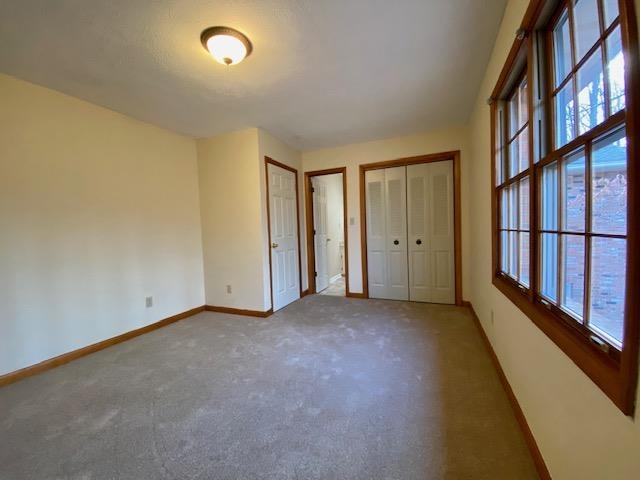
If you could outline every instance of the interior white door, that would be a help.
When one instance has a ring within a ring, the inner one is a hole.
[[[401,300],[409,300],[408,285],[407,244],[406,209],[406,167],[395,167],[382,170],[370,170],[365,173],[367,228],[367,258],[369,297],[378,298]]]
[[[296,199],[295,174],[290,171],[269,163],[267,167],[269,186],[270,227],[271,241],[270,249],[271,255],[273,310],[276,311],[300,298],[298,250],[298,229]]]
[[[329,238],[328,233],[327,194],[327,187],[325,182],[320,178],[316,177],[312,177],[313,199],[314,231],[315,266],[316,270],[316,292],[320,292],[326,289],[329,285],[329,270],[328,247]]]
[[[410,300],[415,301],[455,304],[455,270],[453,176],[453,160],[407,166],[408,234]]]

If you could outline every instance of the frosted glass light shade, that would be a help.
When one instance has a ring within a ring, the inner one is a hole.
[[[251,53],[251,44],[246,36],[236,30],[226,27],[213,27],[204,31],[201,36],[201,40],[203,45],[216,61],[225,65],[235,65],[241,62],[247,56]]]

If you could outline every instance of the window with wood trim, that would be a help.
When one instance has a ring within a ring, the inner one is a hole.
[[[625,107],[624,62],[619,21],[619,11],[617,1],[583,0],[574,0],[565,3],[558,11],[558,18],[552,23],[551,32],[552,56],[554,60],[549,63],[553,70],[552,81],[552,100],[554,112],[554,148],[560,148],[579,136],[587,133]]]
[[[639,331],[638,307],[631,288],[640,271],[635,251],[638,247],[638,195],[640,167],[638,163],[638,90],[638,47],[633,2],[622,0],[533,0],[492,97],[492,112],[494,160],[494,284],[515,303],[577,363],[625,413],[632,413],[637,378]]]
[[[530,155],[529,128],[530,124],[527,91],[527,77],[524,73],[515,84],[513,90],[501,104],[498,111],[499,125],[496,137],[498,142],[496,169],[497,196],[500,204],[499,240],[500,262],[499,267],[501,272],[512,279],[524,290],[530,286],[530,224],[529,220],[530,210]]]

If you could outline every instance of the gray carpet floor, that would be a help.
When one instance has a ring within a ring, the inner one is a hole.
[[[399,302],[351,299],[317,295],[302,299],[267,319],[261,319],[206,312],[0,389],[0,479],[490,479],[521,479],[538,478],[513,413],[469,312],[464,308]]]

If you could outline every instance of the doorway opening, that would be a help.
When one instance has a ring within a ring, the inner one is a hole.
[[[346,198],[346,167],[305,173],[305,186],[308,264],[309,294],[317,293],[325,295],[348,296],[349,292],[348,271],[348,245]]]

